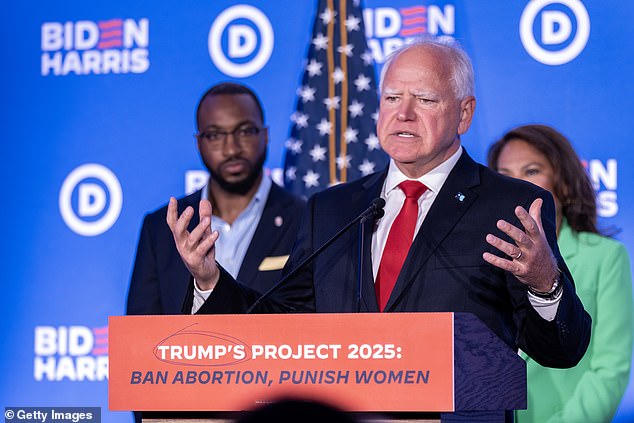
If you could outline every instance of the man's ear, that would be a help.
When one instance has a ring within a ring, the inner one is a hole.
[[[476,105],[476,99],[472,96],[468,96],[460,102],[460,120],[458,128],[458,134],[462,135],[462,134],[466,133],[470,126],[472,121]]]

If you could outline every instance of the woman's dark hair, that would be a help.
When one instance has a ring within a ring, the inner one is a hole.
[[[563,215],[572,229],[577,232],[585,232],[600,233],[597,227],[597,214],[595,194],[591,181],[579,158],[567,138],[553,128],[543,125],[525,125],[511,130],[489,148],[488,155],[488,166],[497,171],[499,157],[504,146],[512,140],[521,140],[526,142],[538,151],[550,162],[555,175],[554,182],[554,195],[560,200]]]

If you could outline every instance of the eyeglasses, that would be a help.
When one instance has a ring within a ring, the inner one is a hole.
[[[262,129],[255,126],[247,125],[249,126],[239,126],[232,131],[210,130],[206,130],[195,135],[198,139],[202,139],[213,149],[221,149],[226,141],[229,135],[233,136],[235,142],[239,143],[242,146],[248,144],[256,139],[260,133]]]

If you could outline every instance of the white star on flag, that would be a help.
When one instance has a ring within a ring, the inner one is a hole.
[[[366,176],[374,172],[375,164],[367,159],[364,159],[363,163],[358,167],[359,171],[361,172],[363,176]]]
[[[343,53],[348,57],[352,56],[353,52],[352,51],[354,46],[351,44],[346,44],[348,45],[338,47],[337,50],[339,53]]]
[[[302,151],[302,141],[300,140],[296,140],[292,138],[291,138],[286,141],[285,145],[288,150],[289,150],[294,154],[300,154]]]
[[[363,114],[363,110],[364,104],[359,102],[355,99],[349,106],[349,110],[352,117],[356,117],[364,115]]]
[[[291,180],[295,180],[296,178],[296,172],[297,168],[294,166],[290,166],[292,167],[288,167],[285,173],[287,179]]]
[[[364,65],[368,66],[372,64],[373,62],[373,58],[371,52],[368,50],[366,50],[361,56],[362,62],[363,60]]]
[[[379,111],[377,109],[371,116],[375,123],[376,124],[378,120],[379,115]]]
[[[324,98],[323,102],[326,106],[328,110],[335,109],[339,109],[339,107],[340,97],[336,96],[332,97]]]
[[[368,146],[368,150],[371,151],[376,149],[378,150],[380,145],[378,137],[373,133],[369,135],[369,137],[364,141],[367,146]]]
[[[354,129],[355,128],[348,127],[344,133],[344,137],[346,141],[346,143],[357,142],[358,130]]]
[[[322,74],[321,69],[323,65],[315,60],[316,59],[312,59],[310,63],[306,66],[306,69],[311,77],[318,76]]]
[[[350,168],[351,164],[351,159],[352,159],[351,155],[347,155],[343,157],[340,156],[335,159],[336,160],[336,164],[339,169],[348,168]]]
[[[355,30],[353,31],[355,31],[359,30],[360,26],[360,19],[353,15],[349,15],[345,22],[345,25],[348,32]]]
[[[309,154],[311,155],[313,162],[315,162],[325,160],[326,156],[327,149],[319,145],[315,145],[310,151]]]
[[[315,99],[315,94],[316,90],[313,88],[309,86],[302,86],[297,90],[297,94],[302,97],[302,103],[306,103]]]
[[[370,86],[371,79],[367,77],[363,74],[359,74],[359,75],[354,81],[354,83],[357,89],[357,91],[360,91],[369,90]]]
[[[333,81],[337,84],[344,80],[345,78],[345,74],[341,68],[337,67],[332,74]]]
[[[316,173],[311,169],[310,168],[302,178],[305,184],[306,188],[315,187],[319,186],[319,182],[318,182],[320,175]]]
[[[323,50],[327,49],[328,43],[328,37],[324,36],[324,34],[320,33],[312,40],[313,44],[317,50]]]
[[[307,114],[299,113],[301,112],[296,112],[291,115],[291,120],[300,128],[306,128],[308,125],[308,120],[309,118]]]
[[[326,8],[319,16],[324,24],[326,25],[330,23],[334,18],[336,16],[336,12],[328,8]]]
[[[331,125],[329,121],[325,118],[324,118],[320,121],[321,122],[315,126],[318,130],[321,136],[327,135],[331,133]]]

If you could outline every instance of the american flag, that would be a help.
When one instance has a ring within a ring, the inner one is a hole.
[[[286,151],[284,177],[285,187],[295,194],[306,197],[335,184],[353,180],[384,168],[388,162],[388,156],[381,150],[375,130],[378,113],[378,101],[374,63],[366,41],[361,7],[358,0],[319,0],[310,47],[301,86],[297,90],[298,97],[296,110],[291,116],[292,125],[289,138],[286,142]]]

